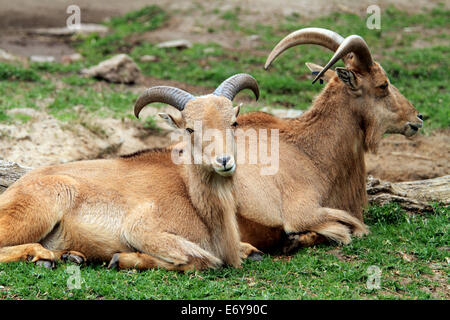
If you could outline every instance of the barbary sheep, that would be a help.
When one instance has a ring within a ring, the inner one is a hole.
[[[366,175],[364,155],[365,151],[376,151],[380,140],[385,133],[399,133],[409,137],[415,134],[423,124],[422,117],[409,101],[391,84],[383,68],[373,60],[366,42],[360,37],[355,35],[344,38],[332,31],[319,28],[307,28],[293,32],[280,41],[267,58],[265,69],[269,67],[276,57],[289,48],[301,44],[317,44],[336,52],[329,63],[323,68],[309,64],[318,73],[314,81],[321,79],[330,81],[317,97],[308,111],[295,119],[281,119],[266,113],[258,112],[245,114],[238,117],[238,127],[244,131],[251,129],[279,129],[279,170],[274,176],[258,174],[263,164],[255,165],[241,164],[235,178],[238,203],[238,219],[242,240],[264,251],[279,249],[284,246],[285,232],[295,241],[288,241],[285,249],[312,244],[325,238],[343,243],[351,242],[351,235],[362,235],[368,232],[363,223],[363,209],[367,203],[365,183]],[[336,68],[336,73],[329,68],[340,59],[345,62],[345,68]]]
[[[235,214],[236,208],[233,186],[233,174],[236,169],[234,143],[224,145],[207,153],[204,149],[214,147],[224,141],[198,141],[191,129],[199,125],[202,130],[213,129],[225,135],[233,135],[233,126],[240,107],[233,107],[232,100],[242,89],[251,89],[258,99],[259,92],[256,80],[248,74],[238,74],[227,79],[210,95],[196,97],[178,88],[161,86],[148,89],[137,101],[135,107],[136,116],[149,103],[162,102],[173,106],[181,111],[181,119],[162,113],[163,118],[184,131],[195,144],[191,155],[201,155],[201,162],[174,164],[174,150],[156,149],[114,159],[82,161],[39,168],[27,173],[0,196],[0,262],[29,260],[48,267],[54,266],[56,260],[67,259],[80,263],[86,260],[109,261],[109,267],[145,269],[159,267],[176,270],[213,268],[225,264],[237,267],[241,262],[241,255],[247,255],[258,250],[247,244],[240,244],[239,235]],[[223,150],[218,155],[215,150]]]

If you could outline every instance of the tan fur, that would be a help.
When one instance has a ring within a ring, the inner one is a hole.
[[[366,172],[364,157],[365,151],[376,151],[381,137],[386,133],[400,133],[410,137],[413,133],[407,123],[412,123],[421,126],[421,121],[417,118],[418,112],[404,96],[391,84],[384,90],[377,87],[386,82],[388,78],[379,64],[375,63],[368,72],[362,72],[354,67],[350,57],[346,68],[356,73],[358,88],[351,89],[339,79],[328,72],[325,80],[331,80],[318,96],[309,110],[296,119],[281,119],[262,112],[249,113],[238,117],[239,129],[257,128],[280,129],[280,167],[278,173],[272,176],[259,176],[259,165],[240,165],[236,175],[236,190],[239,203],[238,219],[242,241],[248,242],[266,252],[284,245],[283,238],[283,231],[290,233],[313,231],[328,239],[343,243],[350,243],[351,235],[360,236],[369,233],[363,222],[362,212],[367,203],[365,184]],[[318,236],[318,241],[322,241],[322,237]]]
[[[117,267],[136,267],[142,269],[159,267],[176,270],[216,267],[223,264],[239,267],[242,252],[235,214],[236,208],[233,186],[233,177],[222,177],[213,170],[211,158],[198,165],[175,165],[171,158],[171,150],[163,149],[143,152],[117,159],[84,161],[41,168],[32,171],[19,180],[0,196],[0,263],[27,259],[52,261],[73,250],[80,252],[83,257],[92,260],[109,261]],[[196,98],[187,104],[177,125],[182,129],[193,120],[203,120],[203,128],[230,129],[235,119],[235,110],[228,98],[212,96]],[[247,253],[250,245],[243,244]],[[235,150],[225,150],[232,154]]]

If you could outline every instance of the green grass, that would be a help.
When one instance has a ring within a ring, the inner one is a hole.
[[[159,126],[158,126],[154,117],[152,116],[150,116],[145,119],[144,128],[148,130],[148,131],[152,131],[157,132],[161,130]]]
[[[73,107],[78,106],[83,106],[83,110],[91,114],[95,114],[100,117],[113,116],[121,117],[130,112],[137,95],[127,91],[115,90],[115,86],[111,85],[102,89],[101,91],[88,87],[81,88],[76,89],[72,88],[64,88],[60,90],[53,101],[47,107],[50,113],[59,119],[65,121],[78,119],[79,115],[75,112],[73,112]]]
[[[18,116],[10,116],[6,113],[8,109],[19,108],[27,108],[40,109],[44,99],[46,99],[55,94],[55,85],[50,81],[41,79],[37,82],[21,81],[0,81],[0,122],[11,122],[15,120],[18,120],[23,123],[25,118]]]
[[[437,206],[434,212],[421,216],[408,216],[394,205],[381,208],[383,215],[376,214],[370,218],[371,234],[346,246],[324,245],[303,249],[291,256],[280,257],[265,255],[261,262],[245,261],[242,268],[226,268],[204,271],[175,272],[158,269],[138,272],[133,270],[107,270],[105,265],[90,265],[81,267],[80,272],[83,282],[80,289],[68,290],[67,281],[71,275],[67,268],[70,264],[58,264],[54,271],[23,262],[0,264],[0,293],[0,299],[449,299],[447,289],[449,270],[447,261],[449,241],[448,230],[450,209]],[[370,275],[369,266],[377,266],[382,270],[380,289],[371,289],[366,286]],[[433,275],[433,269],[441,275],[441,282]],[[393,211],[394,219],[385,219]],[[373,214],[373,207],[367,214]]]
[[[4,80],[15,81],[38,81],[40,78],[38,74],[34,70],[25,68],[21,66],[17,65],[0,62],[0,81],[6,81]]]
[[[102,37],[95,33],[85,37],[81,37],[80,41],[76,46],[81,54],[88,58],[88,62],[96,63],[115,53],[122,53],[130,51],[132,44],[129,40],[129,37],[138,34],[155,29],[162,25],[167,19],[167,14],[164,10],[157,6],[148,6],[136,11],[131,12],[121,17],[112,18],[106,25],[113,31],[107,35]]]
[[[126,87],[120,85],[106,84],[100,89],[91,86],[97,81],[90,79],[71,75],[61,78],[63,87],[56,90],[56,85],[52,80],[47,80],[38,84],[32,84],[24,82],[0,82],[0,121],[8,121],[12,119],[4,113],[9,109],[16,108],[24,108],[43,109],[61,121],[67,121],[78,120],[81,115],[76,110],[82,105],[82,110],[98,117],[109,117],[122,118],[132,113],[133,104],[139,94],[130,92]]]
[[[9,117],[4,111],[0,110],[0,122],[3,122],[9,119]]]

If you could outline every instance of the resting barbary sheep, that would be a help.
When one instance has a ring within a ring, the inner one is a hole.
[[[83,161],[39,168],[28,173],[16,182],[0,196],[0,262],[29,260],[48,267],[54,266],[56,260],[67,259],[80,263],[86,260],[110,261],[109,267],[145,269],[159,267],[176,270],[213,268],[225,264],[237,267],[241,262],[241,256],[259,251],[249,245],[240,243],[235,213],[236,205],[233,190],[233,174],[235,170],[235,145],[224,145],[222,154],[204,153],[205,146],[211,146],[211,142],[201,141],[191,152],[203,155],[201,163],[175,165],[172,155],[173,149],[154,149],[115,159]],[[202,130],[213,129],[232,135],[239,107],[233,107],[232,100],[242,89],[251,89],[258,99],[259,92],[256,80],[248,74],[239,74],[225,80],[211,95],[196,97],[178,88],[161,86],[148,89],[137,101],[135,107],[136,117],[148,103],[162,102],[173,106],[181,111],[181,118],[160,114],[170,123],[182,129],[193,143],[196,138],[192,131],[195,122],[200,123]],[[213,146],[224,141],[213,141]]]
[[[265,65],[266,70],[276,57],[289,48],[301,44],[317,44],[336,52],[324,69],[310,64],[311,68],[318,73],[313,83],[319,79],[329,80],[328,84],[316,98],[309,110],[296,119],[281,119],[262,112],[249,113],[238,117],[238,127],[245,131],[252,128],[278,129],[280,157],[278,174],[262,176],[258,174],[261,165],[241,165],[235,177],[238,206],[238,219],[242,242],[247,242],[261,250],[266,251],[283,248],[286,232],[299,246],[312,244],[325,238],[343,243],[351,242],[351,235],[362,235],[368,232],[363,223],[363,209],[367,202],[365,183],[366,177],[364,155],[365,151],[375,151],[384,133],[399,133],[409,137],[415,134],[423,124],[422,117],[409,101],[391,84],[383,68],[373,60],[367,44],[361,37],[354,35],[344,38],[332,31],[319,28],[307,28],[293,32],[280,41],[270,54]],[[336,72],[329,69],[340,59],[345,62],[345,68],[336,68]],[[286,249],[298,247],[288,240]]]

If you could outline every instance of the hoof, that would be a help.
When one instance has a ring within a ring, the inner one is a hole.
[[[252,261],[259,261],[263,260],[263,254],[260,252],[253,252],[246,258],[249,259]]]
[[[288,238],[290,241],[294,241],[299,240],[301,236],[306,234],[310,232],[308,231],[301,231],[299,232],[291,232],[286,234]]]
[[[85,258],[81,256],[74,253],[69,252],[64,254],[60,257],[65,261],[69,261],[79,265],[83,264],[85,262]]]
[[[114,254],[107,268],[110,269],[115,269],[119,270],[119,259],[120,255],[121,254],[117,253],[115,254]]]
[[[50,269],[56,268],[54,267],[56,266],[54,261],[44,260],[37,260],[35,263],[35,265],[44,267]]]

